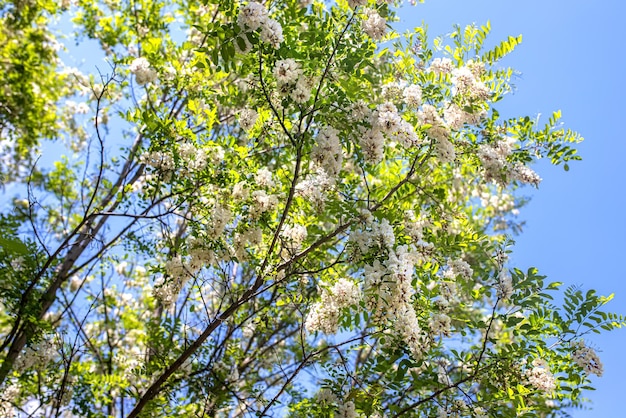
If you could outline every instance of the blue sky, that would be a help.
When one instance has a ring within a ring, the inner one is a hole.
[[[513,264],[522,268],[535,266],[552,281],[581,285],[583,289],[597,289],[599,294],[616,294],[608,310],[626,314],[626,283],[624,271],[614,263],[626,255],[626,216],[622,213],[626,200],[622,167],[626,146],[620,126],[626,111],[626,84],[622,79],[626,74],[626,58],[623,45],[623,19],[626,15],[622,2],[615,0],[590,1],[574,0],[526,0],[522,1],[492,0],[426,0],[425,4],[403,8],[401,27],[417,26],[423,19],[428,25],[431,37],[449,33],[453,24],[485,23],[489,19],[492,27],[491,41],[495,44],[509,35],[523,34],[523,43],[503,62],[521,72],[521,76],[515,80],[517,90],[496,107],[507,115],[544,115],[545,119],[555,110],[562,109],[564,126],[580,132],[585,139],[578,149],[584,161],[572,163],[570,172],[542,163],[534,167],[544,179],[538,190],[534,191],[531,203],[521,211],[520,218],[527,221],[524,232],[519,236],[511,259]],[[604,377],[592,379],[598,391],[586,393],[593,401],[593,411],[571,410],[573,418],[602,417],[623,417],[623,374],[626,370],[626,357],[622,352],[626,346],[626,328],[601,335],[593,334],[585,339],[598,349],[604,365]]]

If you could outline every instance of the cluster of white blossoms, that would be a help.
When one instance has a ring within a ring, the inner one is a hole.
[[[353,401],[347,401],[347,402],[340,404],[337,409],[337,413],[335,415],[336,418],[357,418],[358,416],[355,405]]]
[[[251,193],[252,200],[252,204],[249,210],[250,215],[252,219],[257,219],[264,213],[274,210],[278,203],[278,197],[273,194],[269,194],[263,190],[256,190]]]
[[[548,363],[542,359],[534,359],[532,363],[533,368],[525,370],[525,376],[529,384],[542,391],[547,392],[552,392],[556,388],[555,377],[550,371]]]
[[[365,307],[375,321],[381,324],[391,322],[398,338],[404,341],[414,358],[420,358],[424,349],[427,335],[423,332],[418,322],[418,318],[412,303],[412,296],[415,292],[412,283],[413,272],[415,263],[421,260],[422,256],[413,246],[401,245],[394,248],[395,242],[394,230],[387,220],[383,218],[381,222],[370,221],[370,231],[353,231],[350,236],[350,240],[353,250],[361,254],[365,254],[371,250],[375,250],[380,254],[386,254],[386,259],[382,262],[376,259],[371,265],[365,264],[364,269],[364,281]]]
[[[311,151],[311,160],[315,162],[319,167],[323,168],[330,177],[336,177],[339,173],[341,171],[343,159],[343,153],[338,130],[329,126],[323,126],[319,131],[316,138],[316,142]]]
[[[255,227],[253,228],[249,228],[242,232],[236,233],[234,239],[234,252],[236,257],[241,261],[246,260],[247,258],[247,251],[254,247],[257,247],[261,245],[263,241],[262,229],[259,227]]]
[[[18,383],[14,381],[0,389],[0,416],[10,418],[18,417],[18,414],[16,410],[15,403],[20,392],[20,387]]]
[[[359,6],[365,6],[368,4],[368,0],[348,0],[348,4],[350,8],[354,9]]]
[[[403,98],[406,104],[411,107],[416,108],[420,106],[422,101],[422,92],[421,87],[415,84],[410,84],[404,88],[403,93]]]
[[[156,280],[153,290],[153,296],[161,302],[164,307],[170,307],[176,300],[180,292],[188,280],[194,272],[191,266],[185,264],[180,256],[176,256],[169,260],[165,265],[165,271],[166,275]]]
[[[173,155],[171,153],[160,151],[153,151],[151,152],[147,152],[141,155],[139,159],[140,163],[154,168],[162,172],[169,172],[175,168],[175,163]]]
[[[418,218],[413,210],[407,210],[405,213],[404,230],[407,235],[412,238],[415,244],[423,243],[424,235],[424,230],[432,225],[429,219],[424,217],[420,217]]]
[[[224,156],[224,152],[222,148],[218,146],[211,148],[197,147],[193,144],[185,141],[178,145],[177,152],[179,159],[178,164],[179,174],[183,176],[201,171],[205,169],[209,162],[216,163],[220,162]],[[140,156],[139,162],[157,170],[166,176],[171,174],[177,167],[176,160],[172,152],[164,151],[147,151]]]
[[[481,144],[478,150],[478,156],[485,171],[484,176],[486,181],[490,181],[504,186],[514,180],[518,181],[522,183],[532,184],[536,186],[541,182],[541,178],[531,169],[520,162],[511,163],[507,161],[507,157],[511,155],[515,141],[513,138],[507,138],[488,144]]]
[[[289,94],[292,99],[297,103],[305,103],[310,99],[312,90],[315,83],[315,78],[305,76],[299,63],[293,59],[289,58],[276,61],[273,71],[273,74],[276,80],[279,91],[284,94]]]
[[[49,336],[44,338],[38,342],[24,349],[24,351],[16,358],[14,365],[14,369],[19,372],[23,372],[30,369],[44,367],[52,362],[57,355],[58,351],[58,346],[52,337]]]
[[[595,350],[585,345],[584,340],[579,340],[579,341],[571,343],[572,353],[572,358],[575,362],[578,365],[588,374],[594,374],[600,377],[603,373],[603,366]]]
[[[370,127],[359,126],[357,140],[366,162],[372,164],[376,164],[382,161],[384,155],[385,137],[398,142],[402,145],[407,148],[417,145],[421,142],[412,125],[401,117],[396,106],[391,102],[386,102],[378,105],[373,112],[364,102],[360,101],[352,104],[350,116],[352,120],[370,125]]]
[[[362,27],[364,32],[369,36],[376,41],[382,39],[386,31],[387,27],[387,23],[385,19],[379,15],[379,13],[374,9],[366,8],[364,11],[365,18],[362,22]]]
[[[197,148],[192,143],[184,142],[179,145],[178,152],[182,162],[181,170],[179,174],[183,176],[203,170],[207,167],[209,156],[205,148]],[[218,159],[221,160],[219,153],[212,155],[214,161]]]
[[[440,335],[449,336],[450,332],[451,320],[449,316],[443,313],[439,313],[432,316],[429,321],[429,325],[431,332],[435,335]]]
[[[218,203],[213,207],[211,215],[211,219],[207,227],[207,235],[216,241],[224,232],[226,227],[231,220],[233,215],[229,208],[226,206]]]
[[[286,85],[291,85],[297,82],[303,73],[299,63],[291,58],[286,58],[288,59],[278,60],[275,64],[273,71],[274,78],[275,78],[279,87],[280,88]]]
[[[303,198],[312,204],[317,211],[322,211],[328,195],[335,185],[335,180],[331,177],[321,168],[319,168],[316,173],[307,177],[296,185],[296,195]]]
[[[480,67],[474,66],[474,71],[468,66],[457,68],[455,68],[452,72],[453,94],[470,97],[471,98],[481,100],[486,100],[490,97],[491,93],[489,89],[476,75],[476,71],[475,69]]]
[[[281,233],[281,237],[283,238],[285,247],[292,251],[296,251],[299,250],[302,243],[307,237],[307,230],[305,226],[297,224],[292,225],[285,225]]]
[[[259,116],[256,110],[248,108],[244,108],[239,113],[239,124],[243,130],[248,131],[255,125],[257,120]]]
[[[465,124],[472,125],[478,125],[483,118],[487,115],[487,111],[483,110],[474,113],[468,112],[456,104],[454,103],[449,103],[444,109],[443,115],[445,121],[452,130],[460,130]]]
[[[339,317],[342,309],[358,304],[361,299],[361,293],[357,285],[351,281],[341,278],[330,288],[322,288],[321,295],[321,301],[314,304],[311,309],[305,321],[305,328],[310,333],[320,331],[326,334],[332,334],[337,332]]]
[[[322,388],[317,392],[316,397],[317,400],[320,404],[325,405],[332,404],[338,402],[338,397],[328,388]]]
[[[153,69],[147,59],[143,57],[134,59],[129,68],[131,72],[135,75],[136,82],[140,85],[144,85],[152,82],[157,79],[157,72]]]
[[[502,269],[499,274],[497,279],[498,281],[496,285],[497,293],[497,297],[503,300],[510,298],[514,291],[512,279],[507,269]]]
[[[378,164],[383,160],[384,154],[384,138],[383,134],[380,130],[375,128],[369,129],[363,127],[359,127],[358,143],[360,147],[366,162],[370,164]]]
[[[267,9],[263,4],[252,1],[241,8],[237,18],[237,22],[241,29],[248,29],[255,31],[260,28],[261,29],[260,36],[262,41],[269,44],[275,48],[278,48],[283,41],[283,29],[279,22],[273,19],[269,18]]]
[[[262,187],[273,187],[275,184],[272,173],[268,168],[263,167],[256,172],[254,176],[254,180],[257,186]]]
[[[408,148],[417,145],[421,142],[414,130],[413,126],[399,115],[396,107],[391,103],[384,103],[379,105],[373,115],[374,121],[374,128],[378,128],[391,138],[400,142],[404,147]]]
[[[455,68],[453,62],[448,58],[435,58],[431,63],[427,71],[440,75],[441,74],[448,74],[452,72]]]
[[[460,277],[465,280],[470,280],[473,274],[473,270],[469,264],[463,260],[459,259],[455,260],[448,261],[448,268],[444,273],[444,277],[449,279],[453,279],[457,277]]]
[[[418,115],[422,124],[429,125],[428,134],[431,137],[435,139],[435,152],[438,157],[443,163],[452,162],[456,159],[456,152],[454,146],[450,141],[450,128],[439,115],[436,108],[429,104],[424,104]]]

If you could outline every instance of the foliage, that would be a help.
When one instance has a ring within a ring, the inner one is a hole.
[[[400,35],[390,28],[401,9],[393,2],[372,0],[240,2],[236,1],[84,0],[57,2],[2,1],[0,118],[5,196],[15,196],[0,215],[0,396],[2,416],[83,417],[193,416],[387,417],[408,416],[557,416],[584,403],[583,391],[592,389],[589,374],[602,375],[602,363],[583,336],[624,326],[625,318],[604,310],[611,298],[569,287],[558,297],[559,283],[550,283],[533,268],[523,271],[507,264],[513,234],[520,230],[517,214],[525,199],[521,191],[542,181],[529,165],[543,156],[560,165],[579,159],[573,146],[583,138],[560,127],[558,111],[545,124],[530,117],[502,119],[495,107],[509,93],[512,70],[499,64],[522,40],[513,36],[489,49],[484,45],[491,25],[456,27],[450,36],[429,41],[425,25]],[[68,37],[106,57],[106,66],[90,63],[88,75],[71,66],[58,34],[72,20],[77,32]]]

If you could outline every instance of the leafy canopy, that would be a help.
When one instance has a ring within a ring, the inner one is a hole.
[[[604,310],[609,298],[571,287],[558,294],[561,283],[551,283],[534,268],[518,269],[506,262],[514,234],[522,230],[517,214],[525,202],[524,191],[542,182],[531,163],[544,156],[557,165],[579,159],[574,146],[583,138],[559,125],[559,111],[546,121],[528,117],[502,118],[496,108],[511,90],[512,69],[499,64],[522,40],[512,36],[490,49],[485,44],[491,25],[456,27],[449,37],[429,40],[425,25],[400,35],[392,29],[399,13],[409,13],[393,1],[293,1],[82,0],[58,1],[0,1],[0,170],[6,199],[0,217],[0,415],[53,417],[276,416],[302,417],[557,416],[585,403],[584,391],[592,389],[591,374],[602,375],[602,364],[587,339],[593,333],[624,326],[624,318]],[[73,44],[90,50],[81,70],[72,66],[71,55],[82,51]]]

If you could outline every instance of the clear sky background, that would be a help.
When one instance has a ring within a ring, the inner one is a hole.
[[[523,34],[523,43],[502,62],[521,72],[521,76],[514,81],[518,89],[495,107],[507,116],[535,116],[540,113],[544,122],[554,110],[562,109],[564,126],[579,132],[586,139],[578,148],[583,161],[571,163],[569,172],[542,162],[534,167],[543,179],[538,191],[525,190],[533,195],[531,203],[521,211],[520,218],[527,222],[523,233],[515,238],[517,243],[511,258],[512,264],[523,269],[534,266],[551,281],[581,285],[583,289],[596,289],[600,295],[617,294],[607,310],[626,314],[626,274],[617,262],[626,257],[625,175],[626,141],[621,127],[626,117],[626,53],[624,29],[626,2],[615,0],[584,1],[580,0],[428,0],[414,7],[405,7],[401,14],[401,27],[414,27],[423,20],[428,24],[430,37],[450,33],[453,24],[485,23],[488,19],[492,25],[491,45],[511,35]],[[571,410],[573,418],[620,418],[626,416],[623,403],[626,368],[626,328],[602,335],[590,334],[585,340],[597,349],[604,364],[604,376],[599,378],[592,377],[597,390],[586,394],[593,400],[593,410]]]

